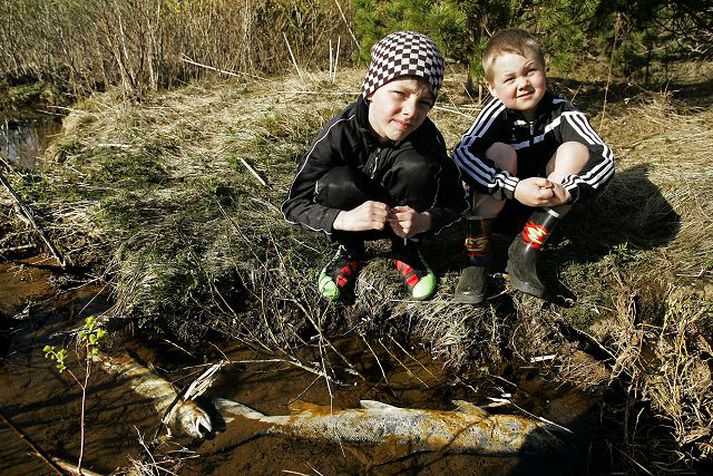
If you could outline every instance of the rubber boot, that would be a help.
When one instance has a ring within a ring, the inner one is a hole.
[[[513,241],[508,250],[508,262],[506,270],[509,275],[512,286],[521,292],[542,298],[547,290],[540,280],[536,270],[538,257],[543,246],[551,234],[561,215],[549,208],[539,208],[532,213],[525,224],[522,231]]]
[[[485,301],[487,277],[487,267],[491,259],[491,230],[494,219],[490,218],[484,219],[474,216],[468,216],[466,220],[467,234],[464,244],[466,260],[454,293],[454,302],[468,304],[479,304]]]

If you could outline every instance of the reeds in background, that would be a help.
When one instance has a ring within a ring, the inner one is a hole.
[[[5,0],[0,4],[0,76],[16,82],[39,80],[48,81],[76,95],[81,95],[113,85],[120,85],[125,93],[132,95],[174,86],[204,75],[209,71],[185,60],[238,74],[257,75],[281,72],[293,67],[288,49],[292,51],[300,68],[328,67],[331,44],[340,44],[340,58],[349,59],[355,46],[347,21],[350,3],[337,0],[193,0],[69,0],[58,2],[39,0]]]

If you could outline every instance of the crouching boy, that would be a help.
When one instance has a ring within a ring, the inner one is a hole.
[[[567,213],[572,205],[591,197],[602,190],[614,173],[614,160],[612,152],[591,127],[584,114],[576,110],[565,100],[555,96],[546,89],[545,65],[542,51],[534,36],[523,30],[506,30],[494,35],[485,48],[482,60],[487,87],[493,98],[486,103],[473,124],[454,149],[453,156],[471,192],[471,211],[467,219],[468,232],[465,242],[466,262],[455,292],[455,301],[476,304],[484,300],[488,265],[491,260],[491,232],[494,220],[503,209],[507,199],[530,208],[530,217],[509,248],[507,269],[513,288],[542,298],[547,291],[538,276],[536,266],[539,253],[559,220]]]
[[[311,230],[324,233],[338,246],[336,253],[318,276],[318,290],[328,300],[339,300],[351,287],[364,258],[364,240],[390,239],[393,262],[409,291],[409,298],[420,300],[430,297],[436,289],[436,276],[418,251],[420,238],[437,232],[459,219],[468,206],[457,167],[448,156],[442,135],[427,117],[436,100],[443,77],[443,58],[431,39],[417,32],[398,32],[386,36],[371,49],[372,58],[359,99],[327,123],[304,157],[282,208],[285,219]]]

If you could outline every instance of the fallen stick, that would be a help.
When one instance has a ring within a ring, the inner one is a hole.
[[[42,450],[21,430],[8,418],[4,414],[0,409],[0,419],[11,429],[32,449],[33,453],[41,459],[57,473],[61,476],[63,476],[63,472],[57,464],[53,462],[51,457],[49,456]]]
[[[104,476],[99,473],[83,468],[79,471],[76,465],[69,462],[53,456],[51,459],[55,463],[67,473],[74,476]]]
[[[242,158],[239,158],[244,167],[253,174],[260,183],[263,186],[267,186],[267,184],[252,167],[248,164],[246,160],[241,157]]]
[[[0,248],[0,255],[2,255],[8,253],[13,253],[31,250],[32,249],[34,249],[38,246],[34,244],[30,244],[26,245],[22,245],[13,247],[5,248]]]
[[[0,182],[10,194],[18,206],[22,214],[29,221],[31,225],[39,234],[44,243],[47,245],[50,251],[56,259],[63,270],[66,266],[66,262],[63,256],[46,235],[43,229],[38,226],[30,210],[16,193],[9,182],[0,170]]]
[[[266,79],[256,75],[254,75],[240,72],[238,73],[221,69],[211,66],[194,61],[183,54],[181,61],[185,62],[192,65],[200,67],[220,73],[236,77],[248,77],[260,80]]]

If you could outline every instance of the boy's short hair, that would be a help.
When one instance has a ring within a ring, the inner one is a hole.
[[[430,87],[435,102],[443,80],[444,66],[443,57],[433,41],[427,36],[421,33],[410,31],[399,31],[391,34],[383,38],[371,48],[372,59],[367,72],[361,94],[366,98],[377,89],[392,80],[404,76],[413,76],[425,79]]]
[[[514,53],[526,57],[532,53],[544,68],[545,65],[544,56],[540,45],[535,36],[525,30],[519,29],[509,29],[498,32],[487,43],[482,56],[482,64],[485,74],[485,79],[492,82],[492,66],[496,58],[506,53]]]

